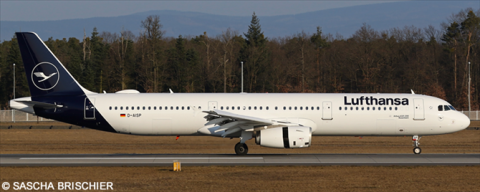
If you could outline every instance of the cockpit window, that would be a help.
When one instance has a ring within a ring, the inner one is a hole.
[[[449,111],[451,109],[446,105],[444,105],[444,111]]]
[[[452,110],[456,110],[453,106],[449,105],[448,107]]]
[[[438,111],[443,111],[443,105],[439,105],[438,107]]]

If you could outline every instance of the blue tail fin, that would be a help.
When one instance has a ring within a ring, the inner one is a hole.
[[[88,91],[81,86],[72,76],[38,36],[36,33],[30,32],[17,32],[16,35],[20,49],[31,94],[32,98],[36,97],[49,96],[72,95],[83,95]]]

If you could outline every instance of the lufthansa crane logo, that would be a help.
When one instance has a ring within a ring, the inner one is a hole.
[[[60,75],[58,70],[56,66],[51,63],[47,62],[41,62],[34,67],[31,74],[31,79],[33,83],[38,89],[46,91],[51,89],[55,87],[58,83],[60,78]]]

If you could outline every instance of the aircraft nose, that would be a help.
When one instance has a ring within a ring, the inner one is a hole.
[[[462,114],[460,114],[459,121],[460,123],[459,124],[461,129],[466,129],[470,124],[470,120],[466,115]]]
[[[470,127],[470,118],[469,118],[465,115],[463,115],[463,117],[461,121],[463,122],[461,123],[465,125],[463,126],[465,130],[469,125]]]

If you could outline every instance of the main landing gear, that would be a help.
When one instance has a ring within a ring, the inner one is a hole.
[[[246,155],[248,152],[248,146],[244,143],[240,143],[240,142],[236,144],[235,147],[235,151],[237,155]]]
[[[415,143],[413,144],[414,148],[413,150],[414,154],[418,154],[417,155],[421,153],[421,148],[418,146],[420,145],[419,140],[422,138],[417,135],[415,135],[412,137],[412,141]]]
[[[252,138],[253,138],[253,132],[242,131],[240,139],[240,142],[235,145],[235,151],[237,155],[246,155],[248,152],[248,146],[244,143],[248,140]]]

